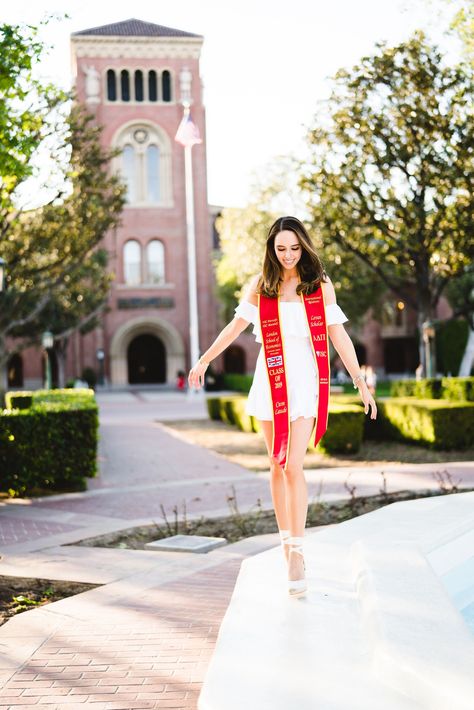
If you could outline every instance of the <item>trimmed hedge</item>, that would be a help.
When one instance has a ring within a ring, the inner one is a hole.
[[[351,404],[335,404],[331,402],[329,406],[328,429],[316,448],[331,453],[344,452],[344,453],[359,451],[363,436],[365,415],[362,407]],[[235,395],[228,397],[213,397],[207,399],[207,405],[210,418],[214,420],[221,420],[236,426],[243,431],[250,432],[259,432],[259,424],[256,418],[245,413],[246,396]],[[308,448],[314,450],[310,443]]]
[[[248,394],[253,380],[253,375],[233,374],[224,374],[222,377],[222,384],[223,388],[228,390],[246,393]]]
[[[415,442],[431,448],[444,450],[455,449],[464,449],[474,445],[474,402],[459,402],[435,399],[416,400],[410,397],[404,398],[390,398],[378,400],[378,415],[377,420],[368,422],[367,431],[370,438],[395,440],[409,442]]]
[[[447,377],[442,379],[443,395],[444,398],[451,401],[467,401],[474,402],[474,377]]]
[[[441,378],[426,378],[419,380],[412,379],[398,380],[391,381],[390,394],[391,397],[415,397],[418,399],[443,399],[451,401],[474,401],[474,377],[445,377]]]
[[[98,409],[93,390],[83,389],[69,390],[38,391],[33,393],[7,392],[6,399],[7,403],[21,405],[2,411],[0,418],[0,489],[13,495],[23,495],[46,489],[58,490],[84,490],[86,486],[85,478],[97,475]],[[31,401],[30,409],[23,408],[29,397]]]
[[[308,449],[312,451],[317,451],[321,450],[329,454],[336,453],[353,453],[359,450],[363,439],[365,418],[364,410],[359,406],[351,404],[336,404],[330,403],[328,415],[328,427],[326,432],[316,447],[313,446],[314,438],[314,431],[313,431]]]

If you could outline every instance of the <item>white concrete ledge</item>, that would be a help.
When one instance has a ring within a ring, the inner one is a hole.
[[[474,493],[465,493],[393,504],[353,520],[318,532],[307,531],[304,545],[309,589],[306,598],[290,599],[286,590],[286,568],[280,546],[244,561],[222,625],[198,703],[199,710],[379,710],[468,710],[474,696],[474,637],[453,602],[453,594],[439,573],[453,572],[446,557],[465,566],[472,552],[471,535],[474,530]],[[474,580],[462,582],[463,603],[468,603]]]

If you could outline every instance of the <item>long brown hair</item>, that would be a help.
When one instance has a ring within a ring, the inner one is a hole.
[[[286,216],[277,219],[270,228],[267,238],[262,271],[257,287],[257,292],[269,297],[278,297],[280,285],[283,279],[283,268],[279,261],[275,252],[275,238],[281,231],[286,230],[292,231],[297,237],[302,249],[302,253],[296,267],[300,280],[296,290],[298,295],[301,293],[310,294],[318,289],[321,281],[326,281],[326,273],[309,235],[305,227],[300,220],[291,216]]]

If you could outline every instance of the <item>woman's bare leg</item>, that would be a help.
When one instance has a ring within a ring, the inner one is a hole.
[[[286,500],[286,490],[284,474],[282,469],[277,462],[272,459],[271,453],[273,430],[273,421],[260,420],[259,421],[266,445],[270,461],[270,471],[271,475],[270,484],[273,503],[278,526],[279,530],[290,529]],[[284,550],[287,562],[289,558],[289,550],[286,544]]]
[[[316,419],[300,417],[291,423],[290,443],[287,468],[284,472],[289,528],[292,536],[303,537],[306,523],[308,503],[307,486],[303,470],[303,463],[309,441]],[[303,557],[298,554],[291,554],[289,561],[289,580],[300,579],[304,577]]]

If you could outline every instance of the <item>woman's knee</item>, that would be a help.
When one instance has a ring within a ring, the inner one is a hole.
[[[275,477],[279,477],[283,475],[283,469],[274,459],[270,459],[270,469],[271,475]]]
[[[300,477],[304,477],[303,468],[302,464],[298,461],[294,461],[290,458],[288,461],[286,469],[283,472],[286,478],[289,482],[296,481]]]

